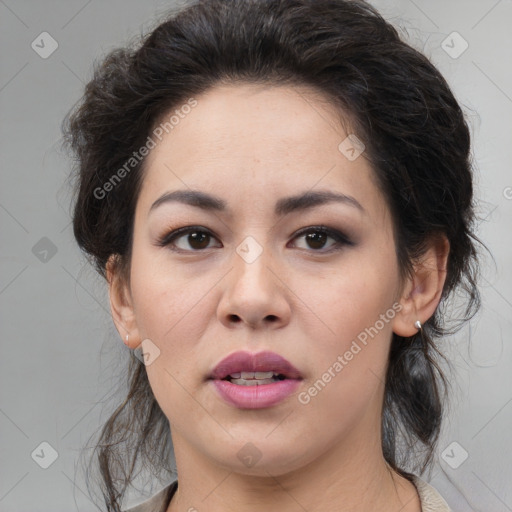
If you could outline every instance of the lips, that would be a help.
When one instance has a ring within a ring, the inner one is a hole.
[[[219,362],[213,370],[209,378],[215,380],[222,380],[227,378],[232,374],[236,374],[244,372],[272,372],[275,376],[279,375],[281,379],[302,379],[301,374],[290,362],[278,354],[270,351],[265,351],[254,354],[249,352],[239,351],[228,356]]]
[[[299,389],[303,379],[299,371],[288,361],[276,353],[266,351],[255,354],[248,352],[237,352],[230,355],[218,363],[210,375],[208,383],[225,403],[240,409],[264,409],[276,406],[283,402]]]

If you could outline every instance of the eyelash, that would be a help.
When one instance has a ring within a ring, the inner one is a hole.
[[[293,239],[312,233],[321,233],[335,240],[335,243],[327,250],[317,249],[311,249],[311,252],[325,254],[341,250],[342,246],[353,246],[354,244],[348,237],[339,231],[322,225],[304,228],[295,233]],[[157,245],[161,247],[171,246],[174,241],[182,236],[193,233],[201,233],[206,234],[211,237],[216,238],[214,234],[209,230],[200,226],[187,226],[175,230],[166,234],[158,239]],[[202,252],[208,249],[193,249],[187,250],[174,248],[170,247],[171,251],[185,253],[195,253]]]

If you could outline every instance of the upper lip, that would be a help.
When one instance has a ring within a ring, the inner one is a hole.
[[[273,372],[277,374],[281,374],[290,379],[300,379],[302,374],[288,361],[278,354],[270,351],[265,351],[257,353],[252,353],[244,351],[239,351],[231,354],[224,358],[216,365],[209,378],[222,380],[232,373],[244,372]]]

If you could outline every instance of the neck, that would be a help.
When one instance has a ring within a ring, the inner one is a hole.
[[[166,512],[234,512],[242,509],[246,512],[259,512],[263,509],[286,512],[331,510],[341,512],[368,512],[376,510],[383,512],[421,512],[421,506],[417,492],[413,484],[391,469],[382,456],[379,436],[375,436],[378,446],[360,437],[358,443],[352,440],[331,448],[312,462],[288,473],[276,474],[265,470],[257,475],[248,475],[221,468],[197,452],[178,435],[172,434],[178,471],[178,489]]]

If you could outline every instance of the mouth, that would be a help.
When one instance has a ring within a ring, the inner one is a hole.
[[[278,354],[270,351],[265,351],[257,353],[252,353],[245,351],[238,351],[227,356],[217,364],[210,374],[209,379],[216,380],[227,380],[235,384],[252,386],[266,384],[286,379],[302,379],[300,372],[287,360]]]
[[[228,404],[241,409],[254,409],[270,407],[279,403],[292,394],[296,390],[303,378],[299,371],[288,361],[280,355],[269,351],[254,354],[249,352],[237,352],[230,355],[217,364],[208,378],[212,383],[221,398]]]

